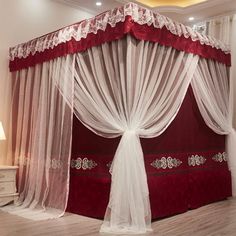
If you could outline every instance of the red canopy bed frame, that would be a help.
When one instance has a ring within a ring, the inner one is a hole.
[[[130,2],[124,6],[103,13],[93,18],[77,23],[10,49],[10,69],[13,73],[13,79],[17,79],[15,72],[34,67],[46,65],[45,76],[49,74],[52,63],[61,58],[66,58],[71,55],[78,55],[78,58],[71,60],[77,67],[73,65],[71,70],[75,70],[72,78],[78,77],[76,82],[85,90],[77,90],[88,95],[86,80],[93,79],[86,67],[86,52],[92,48],[98,48],[103,44],[109,45],[122,39],[127,50],[129,45],[125,40],[129,40],[137,48],[136,42],[150,42],[163,48],[164,55],[169,54],[165,50],[172,47],[176,54],[182,52],[193,55],[191,62],[193,66],[196,59],[202,60],[197,71],[199,77],[204,79],[201,85],[192,84],[191,78],[197,79],[192,75],[185,90],[181,90],[185,97],[181,105],[175,105],[177,111],[170,116],[167,111],[168,122],[158,129],[150,131],[154,122],[142,127],[128,126],[133,120],[129,117],[124,121],[125,125],[118,131],[112,128],[101,134],[86,120],[86,116],[77,113],[74,117],[70,166],[70,184],[67,211],[91,217],[103,218],[109,200],[109,194],[112,184],[119,183],[111,177],[109,170],[114,170],[113,162],[113,155],[119,160],[122,156],[116,157],[115,151],[120,143],[124,136],[132,141],[141,139],[144,159],[141,170],[147,173],[147,184],[144,180],[144,189],[148,183],[150,197],[151,218],[155,219],[183,212],[216,201],[223,200],[232,195],[231,180],[231,173],[228,167],[225,140],[227,135],[232,133],[231,126],[223,125],[221,126],[213,119],[212,125],[207,113],[201,105],[201,98],[196,99],[196,89],[207,87],[204,83],[207,76],[212,79],[218,68],[223,79],[224,89],[228,92],[228,74],[230,63],[230,53],[226,46],[213,38],[202,35],[185,26]],[[139,228],[139,223],[131,227],[123,224],[123,220],[121,215],[121,228],[115,224],[114,229],[105,228],[105,232],[145,232],[151,230],[148,223],[150,216],[146,211],[149,207],[149,199],[146,203],[147,192],[138,187],[134,191],[134,196],[138,191],[143,197],[144,212],[140,207],[145,219],[141,219],[143,225]],[[49,158],[49,162],[56,163],[54,167],[59,169],[68,166],[67,160],[55,160]],[[179,82],[177,76],[187,79],[191,71],[184,76],[178,71],[171,86],[175,89],[175,84],[185,84],[184,80]],[[121,209],[124,209],[122,196],[128,189],[127,185],[121,190],[123,194],[110,195],[121,203]],[[56,96],[61,93],[63,98],[70,99],[70,95],[65,95],[62,86],[67,83],[63,82],[57,88]],[[216,118],[220,124],[226,123],[228,110],[221,112],[219,108],[221,119]],[[86,98],[80,105],[84,102],[80,111],[90,114],[97,121],[95,116],[86,106]],[[183,67],[183,71],[187,71],[184,58],[179,67],[175,71]],[[228,99],[223,96],[222,100],[214,105],[220,107],[218,103],[228,103]],[[95,85],[101,79],[107,76],[108,72],[95,80]],[[130,165],[124,172],[128,176],[132,169]],[[82,75],[83,69],[89,73],[88,78]],[[54,193],[48,193],[48,188],[43,199],[47,201],[47,196]],[[107,208],[107,212],[112,211],[113,202],[109,202],[111,210]],[[126,147],[124,142],[120,148],[123,152]],[[106,82],[112,89],[115,84]],[[120,106],[115,103],[109,109]],[[137,156],[142,156],[142,150],[139,150]],[[126,219],[133,218],[127,212]],[[15,94],[14,101],[16,102],[19,95]],[[53,166],[46,166],[47,170],[53,169]],[[65,177],[63,184],[68,187]],[[128,159],[133,153],[126,154]],[[13,103],[13,110],[18,106]],[[107,140],[107,133],[112,135]],[[170,69],[167,70],[168,79]],[[109,48],[108,55],[112,54]],[[113,103],[106,98],[109,104]],[[163,125],[163,119],[159,122]],[[176,99],[179,94],[175,93]],[[99,113],[98,118],[103,116]],[[121,172],[117,171],[119,177]],[[19,111],[19,106],[15,112]],[[66,142],[70,143],[70,138]],[[135,175],[138,179],[137,171]],[[104,90],[101,94],[105,94]]]

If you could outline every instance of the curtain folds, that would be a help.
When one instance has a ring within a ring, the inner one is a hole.
[[[231,53],[232,62],[232,66],[230,72],[230,79],[231,99],[231,110],[232,114],[231,115],[233,126],[236,130],[236,99],[235,95],[236,93],[233,91],[236,91],[236,84],[235,80],[236,76],[236,47],[232,46],[231,49],[232,55]],[[231,39],[231,43],[236,37],[236,14],[233,17],[232,22]]]
[[[112,181],[110,197],[101,231],[111,233],[143,233],[151,231],[151,215],[148,186],[140,138],[150,138],[155,137],[163,133],[176,116],[182,103],[190,83],[193,88],[194,94],[201,113],[207,125],[218,134],[230,134],[228,142],[229,146],[228,151],[230,161],[231,171],[234,167],[232,151],[234,137],[234,132],[230,124],[229,87],[229,72],[227,66],[218,62],[202,58],[198,56],[153,42],[135,39],[129,35],[121,39],[90,48],[86,51],[62,57],[13,73],[14,90],[12,116],[16,121],[12,128],[14,132],[12,142],[9,148],[9,153],[13,150],[14,163],[19,165],[18,189],[20,193],[19,206],[11,211],[34,219],[44,219],[62,215],[66,207],[69,184],[69,165],[71,149],[72,125],[73,112],[82,123],[96,134],[108,138],[122,136],[114,157],[110,170]],[[31,211],[27,208],[36,209]]]
[[[9,154],[11,154],[15,165],[19,165],[18,180],[18,190],[20,194],[18,203],[18,207],[8,207],[4,208],[11,213],[23,216],[30,219],[45,219],[58,217],[65,212],[69,188],[69,166],[71,150],[72,127],[73,109],[68,104],[64,96],[71,99],[70,103],[73,104],[72,96],[73,92],[71,89],[64,90],[63,97],[56,85],[57,79],[63,86],[63,81],[68,78],[68,73],[63,69],[67,64],[65,58],[60,58],[56,60],[37,65],[35,67],[23,70],[13,73],[12,81],[14,85],[13,94],[12,116],[14,120],[12,130],[13,139],[9,147]]]
[[[209,21],[208,30],[208,34],[220,40],[230,47],[231,43],[231,34],[232,28],[231,17],[230,15],[222,17],[213,19]]]
[[[229,163],[229,167],[231,171],[232,177],[232,192],[234,197],[236,194],[236,152],[235,146],[236,140],[236,134],[233,128],[232,123],[232,114],[230,100],[230,83],[229,68],[222,64],[212,60],[207,60],[203,58],[200,58],[197,68],[195,72],[193,80],[191,81],[191,85],[200,111],[203,118],[205,122],[214,132],[222,135],[227,134],[227,151]]]
[[[74,105],[75,113],[82,123],[98,135],[109,138],[123,135],[115,154],[111,169],[112,183],[110,194],[110,200],[106,212],[104,222],[101,228],[101,232],[143,233],[151,229],[151,217],[147,179],[139,137],[149,138],[157,136],[164,132],[177,113],[180,107],[198,62],[199,56],[178,51],[170,47],[165,47],[155,43],[136,40],[129,35],[123,39],[91,48],[84,53],[80,53],[75,56],[75,98]]]
[[[201,113],[206,124],[215,132],[219,134],[226,134],[230,133],[231,127],[229,123],[229,72],[228,68],[224,65],[211,60],[206,60],[202,58],[199,61],[197,68],[194,75],[194,78],[191,83],[196,100]]]
[[[235,39],[236,35],[236,15],[232,16],[232,15],[222,17],[213,19],[209,22],[208,31],[209,35],[213,36],[231,47],[231,52],[232,64],[230,74],[230,91],[227,92],[230,94],[230,100],[229,102],[230,106],[228,111],[229,113],[229,126],[236,127],[235,118],[236,111],[235,100],[235,95],[236,88],[235,83],[236,69],[235,58],[236,52],[233,43]],[[236,138],[235,131],[231,130],[230,134],[228,135],[227,142],[227,146],[229,157],[229,161],[232,178],[232,190],[234,197],[236,194],[236,160],[235,156],[236,152],[235,148]]]

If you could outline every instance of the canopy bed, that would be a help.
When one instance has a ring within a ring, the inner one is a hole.
[[[235,194],[235,166],[233,144],[235,134],[231,124],[229,73],[230,55],[228,48],[222,43],[212,38],[200,34],[185,26],[133,3],[129,3],[123,6],[103,13],[93,18],[77,23],[10,49],[10,69],[12,73],[13,94],[12,111],[12,136],[9,153],[19,168],[18,178],[19,206],[14,212],[34,218],[27,208],[38,210],[38,219],[47,218],[63,215],[65,210],[89,216],[105,218],[100,232],[144,233],[151,230],[151,219],[174,214],[231,196],[231,173],[232,179],[233,194]],[[228,144],[225,150],[225,138]],[[231,171],[228,170],[227,159]]]

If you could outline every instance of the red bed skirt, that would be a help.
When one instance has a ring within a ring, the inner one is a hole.
[[[145,165],[147,173],[152,215],[153,219],[164,217],[184,212],[190,209],[196,208],[212,202],[225,199],[231,195],[231,175],[226,163],[225,156],[225,136],[216,134],[206,126],[200,114],[190,87],[181,108],[176,118],[164,133],[160,137],[149,139],[141,139],[145,160]],[[70,185],[70,190],[67,211],[78,214],[98,218],[103,218],[109,198],[111,180],[109,172],[109,166],[111,162],[120,138],[112,139],[107,139],[97,136],[87,129],[74,117],[72,155]]]

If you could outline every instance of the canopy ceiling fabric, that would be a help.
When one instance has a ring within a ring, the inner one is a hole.
[[[134,3],[129,3],[123,6],[103,13],[95,17],[69,26],[59,30],[14,47],[10,48],[10,70],[15,71],[24,68],[68,54],[84,51],[93,46],[97,46],[105,42],[109,42],[121,38],[126,34],[130,34],[137,39],[142,40],[156,42],[160,43],[161,45],[174,47],[176,49],[199,55],[204,58],[213,59],[230,66],[230,57],[229,48],[221,42],[211,37],[206,36],[194,31],[193,29],[182,24],[174,22],[169,18],[153,12]]]
[[[202,114],[208,126],[210,121],[223,129],[221,133],[228,134],[232,132],[231,125],[227,126],[229,119],[229,106],[223,107],[229,102],[228,91],[228,67],[230,63],[230,54],[228,49],[221,43],[213,39],[195,32],[190,28],[174,22],[168,18],[129,2],[124,6],[104,13],[94,18],[67,27],[55,32],[10,49],[10,71],[25,71],[26,76],[30,71],[31,67],[38,66],[38,78],[43,80],[51,79],[53,89],[57,88],[64,103],[52,110],[50,97],[55,98],[46,85],[42,83],[42,94],[40,103],[44,109],[44,99],[48,99],[45,110],[55,115],[59,107],[70,110],[69,118],[65,118],[62,112],[62,121],[59,127],[61,131],[57,138],[60,145],[65,131],[69,141],[71,136],[71,129],[65,130],[68,126],[67,119],[71,121],[71,112],[74,111],[83,123],[96,133],[110,138],[122,135],[112,166],[112,183],[110,199],[102,229],[103,232],[110,232],[143,233],[150,230],[150,218],[148,191],[142,151],[140,144],[139,137],[151,138],[160,135],[174,119],[179,109],[190,83],[201,77],[194,85],[196,89],[202,88],[202,93],[198,94],[199,99],[207,109]],[[204,86],[205,81],[210,79],[211,69],[215,67],[219,68],[220,79]],[[41,121],[39,115],[39,122],[45,129],[38,129],[38,133],[43,132],[46,141],[48,135],[46,131],[50,130],[47,120]],[[209,66],[201,66],[203,58],[211,62]],[[61,155],[65,164],[70,160],[69,155]],[[50,154],[40,156],[39,161],[48,156],[48,162],[52,160]],[[214,88],[215,84],[219,86],[224,85],[225,91]],[[205,115],[214,110],[216,114],[210,118]],[[66,194],[68,190],[68,182],[64,181]],[[26,94],[22,93],[22,100],[27,99]],[[67,144],[62,153],[68,153]],[[206,94],[205,89],[209,89],[211,93]],[[210,101],[204,100],[204,93]],[[34,93],[29,87],[28,94]],[[23,113],[24,109],[19,108],[19,113]],[[52,155],[54,149],[49,148]],[[212,92],[216,96],[209,96]],[[37,133],[35,143],[37,147]],[[197,76],[193,75],[198,70]],[[214,103],[214,108],[209,106]],[[42,69],[43,75],[39,75]],[[20,139],[26,139],[22,135]],[[41,165],[43,171],[45,166]]]

